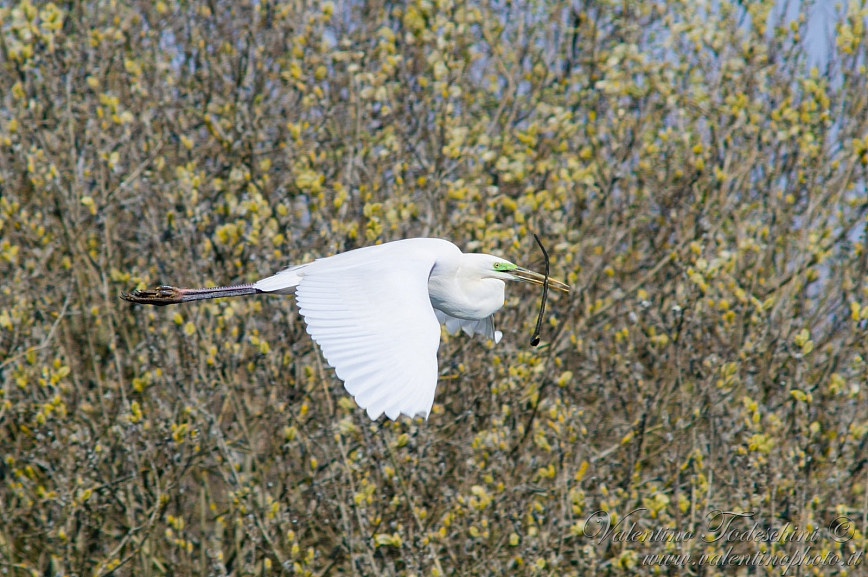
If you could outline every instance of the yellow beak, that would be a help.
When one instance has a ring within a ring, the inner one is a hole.
[[[517,267],[509,272],[518,280],[521,280],[533,284],[542,286],[546,278],[541,274],[519,267]],[[569,293],[570,289],[569,285],[549,277],[548,282],[549,288]]]

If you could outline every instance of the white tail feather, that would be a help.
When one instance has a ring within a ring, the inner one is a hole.
[[[304,277],[303,269],[313,263],[307,263],[288,268],[274,275],[258,281],[254,283],[254,287],[259,290],[266,293],[283,294],[294,294],[296,288]]]

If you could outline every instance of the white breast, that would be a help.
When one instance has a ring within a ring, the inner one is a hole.
[[[428,282],[429,295],[433,307],[453,317],[470,320],[479,320],[487,318],[500,309],[504,305],[505,283],[499,279],[489,278],[465,281],[455,277],[448,279],[437,278],[432,274]]]

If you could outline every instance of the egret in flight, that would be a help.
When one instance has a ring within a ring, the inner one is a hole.
[[[438,378],[437,354],[442,323],[452,335],[463,329],[468,335],[481,334],[499,343],[503,333],[495,329],[492,315],[504,305],[505,280],[519,280],[567,292],[568,285],[523,268],[496,256],[475,253],[465,254],[454,244],[445,240],[429,238],[413,238],[357,249],[292,267],[251,284],[212,288],[190,289],[166,286],[120,295],[124,299],[134,303],[164,305],[207,299],[264,293],[275,294],[294,294],[310,335],[319,345],[325,358],[357,403],[374,420],[384,413],[394,421],[401,415],[427,417],[432,407]]]

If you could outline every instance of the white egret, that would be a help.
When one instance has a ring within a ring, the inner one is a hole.
[[[358,404],[375,421],[383,412],[393,421],[401,415],[427,417],[432,407],[438,376],[437,354],[440,338],[440,323],[453,335],[463,329],[468,335],[481,334],[499,343],[502,333],[495,330],[492,315],[504,305],[505,280],[520,280],[568,292],[568,285],[488,254],[465,254],[454,244],[443,239],[415,238],[357,249],[288,268],[272,276],[251,284],[212,288],[189,289],[166,286],[122,295],[123,299],[134,303],[165,305],[205,299],[264,293],[277,294],[294,294],[310,335],[319,345],[325,358]]]

